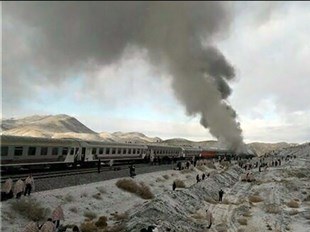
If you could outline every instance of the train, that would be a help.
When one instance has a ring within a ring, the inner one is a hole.
[[[99,161],[105,164],[112,160],[116,164],[127,163],[152,162],[160,160],[165,163],[173,161],[206,158],[217,158],[222,155],[228,155],[227,151],[209,150],[205,150],[199,147],[185,146],[179,146],[167,145],[159,143],[142,144],[132,143],[105,142],[101,141],[92,141],[70,138],[64,138],[60,139],[18,136],[1,135],[1,173],[13,169],[19,169],[26,168],[30,169],[41,168],[60,168],[89,167],[97,165]]]

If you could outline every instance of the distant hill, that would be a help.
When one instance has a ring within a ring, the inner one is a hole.
[[[298,144],[292,143],[281,142],[277,143],[265,143],[253,142],[255,143],[251,143],[247,144],[247,147],[251,150],[255,152],[258,156],[261,156],[265,154],[273,151],[278,150],[289,147],[297,145]]]
[[[59,138],[76,138],[86,140],[111,141],[129,143],[147,143],[160,142],[163,140],[157,137],[152,138],[147,136],[142,133],[136,132],[127,132],[129,133],[117,132],[112,133],[104,132],[98,133],[90,129],[76,119],[76,118],[63,114],[58,115],[48,115],[44,116],[36,115],[18,119],[3,119],[1,123],[2,134],[7,135],[23,136],[36,137]]]
[[[90,129],[75,118],[64,114],[58,115],[44,115],[46,116],[36,115],[18,119],[2,119],[1,126],[2,134],[7,135],[55,138],[73,138],[85,140],[104,141],[110,141],[128,143],[158,143],[167,145],[199,147],[207,149],[225,149],[225,145],[215,140],[194,142],[183,138],[175,138],[164,140],[158,137],[149,137],[139,132],[113,132],[115,133],[102,132],[98,133]],[[247,149],[253,151],[260,156],[272,151],[296,145],[297,144],[281,143],[253,143],[247,144]]]

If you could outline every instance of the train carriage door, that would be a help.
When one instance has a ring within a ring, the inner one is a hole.
[[[86,152],[86,148],[84,147],[82,147],[81,158],[81,162],[84,162],[85,160]]]

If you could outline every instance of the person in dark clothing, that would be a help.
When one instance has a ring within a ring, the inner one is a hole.
[[[187,161],[186,166],[187,169],[189,169],[190,165],[190,163],[191,162]]]
[[[202,176],[202,180],[206,179],[205,178],[205,174],[203,172]]]
[[[219,201],[222,202],[222,198],[223,198],[224,191],[221,189],[219,192]]]
[[[174,192],[176,188],[176,184],[174,180],[172,187],[172,188]]]
[[[197,183],[200,182],[200,178],[198,173],[196,177]]]
[[[101,160],[99,158],[97,166],[98,170],[98,173],[100,173],[101,165]]]
[[[76,226],[74,226],[72,230],[74,232],[79,232],[80,231],[78,227]]]
[[[130,177],[132,177],[132,178],[136,175],[135,172],[135,167],[136,166],[132,165],[130,167]]]

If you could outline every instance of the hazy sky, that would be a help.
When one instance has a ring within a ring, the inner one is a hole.
[[[270,142],[286,141],[291,142],[304,142],[310,140],[310,42],[310,2],[278,2],[274,3],[262,2],[244,2],[216,4],[210,3],[205,8],[189,4],[190,9],[186,11],[193,19],[181,21],[176,15],[165,19],[166,14],[160,12],[156,15],[162,18],[161,25],[177,19],[178,23],[167,23],[167,27],[161,26],[147,29],[152,38],[157,36],[162,39],[150,42],[144,36],[139,37],[140,31],[146,29],[139,25],[148,17],[143,18],[144,6],[127,3],[116,7],[117,14],[105,9],[104,3],[86,10],[87,4],[72,2],[64,7],[63,3],[12,3],[2,2],[2,9],[2,98],[2,118],[21,117],[36,114],[67,114],[75,117],[94,131],[122,132],[138,131],[150,136],[158,136],[162,138],[180,137],[195,140],[213,139],[207,129],[200,125],[200,116],[191,113],[175,92],[174,80],[168,72],[160,71],[168,68],[155,58],[160,57],[152,54],[158,42],[166,42],[165,34],[158,36],[165,29],[175,31],[176,35],[185,28],[187,34],[205,27],[207,33],[198,34],[202,41],[217,48],[235,69],[235,79],[226,81],[232,89],[227,101],[236,112],[245,142],[259,141]],[[150,49],[139,49],[134,45],[121,47],[127,41],[135,41]],[[178,46],[178,37],[171,37],[169,42],[162,49]],[[172,5],[167,14],[178,14],[177,5]],[[118,14],[117,20],[128,21],[121,24],[103,21],[114,19]],[[219,19],[211,12],[219,12]],[[175,26],[170,29],[169,25]]]

